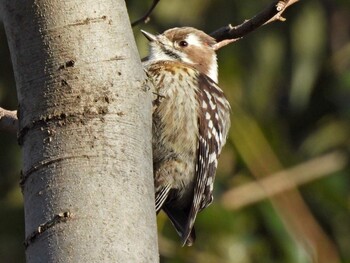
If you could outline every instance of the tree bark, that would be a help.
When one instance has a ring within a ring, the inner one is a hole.
[[[19,104],[19,140],[23,153],[23,165],[21,182],[24,198],[25,215],[26,255],[27,262],[158,262],[157,242],[152,167],[151,128],[151,96],[139,59],[124,1],[120,0],[77,0],[73,1],[45,0],[2,0],[0,8],[8,39],[16,81]]]

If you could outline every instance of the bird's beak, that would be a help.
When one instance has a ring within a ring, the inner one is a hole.
[[[143,34],[150,42],[157,41],[157,37],[154,35],[143,30],[140,31],[143,33]]]

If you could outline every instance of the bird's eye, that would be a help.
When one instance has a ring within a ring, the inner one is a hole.
[[[180,41],[179,44],[180,47],[187,47],[188,46],[188,42],[183,40],[184,41]]]

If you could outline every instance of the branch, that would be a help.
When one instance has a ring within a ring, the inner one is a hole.
[[[150,8],[146,13],[146,14],[142,16],[142,17],[135,21],[131,23],[132,27],[133,27],[137,25],[142,22],[147,23],[148,23],[150,19],[150,15],[153,11],[159,2],[161,0],[154,0]]]
[[[262,26],[275,21],[285,21],[285,18],[282,17],[282,13],[290,6],[299,1],[300,0],[282,0],[278,1],[275,1],[258,14],[248,20],[246,20],[241,24],[234,27],[230,24],[219,29],[209,34],[216,39],[217,43],[215,47],[216,51],[222,47],[227,45],[240,39],[249,33],[253,31]]]
[[[344,169],[346,167],[348,160],[347,156],[339,152],[333,152],[298,165],[289,169],[281,171],[255,182],[249,183],[228,191],[223,194],[221,201],[224,207],[235,210],[266,199],[275,195],[285,192],[298,186],[300,186],[312,181]]]
[[[16,133],[18,128],[18,122],[17,115],[17,111],[12,111],[6,110],[0,107],[0,131],[4,131],[12,133]]]

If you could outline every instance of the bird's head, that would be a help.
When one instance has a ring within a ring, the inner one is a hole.
[[[141,31],[150,42],[150,54],[148,58],[149,61],[153,61],[168,60],[177,61],[189,64],[216,82],[218,81],[217,59],[214,47],[216,43],[215,39],[205,33],[204,32],[191,27],[182,27],[180,28],[174,28],[167,30],[161,34],[155,35],[149,33],[145,31]]]

